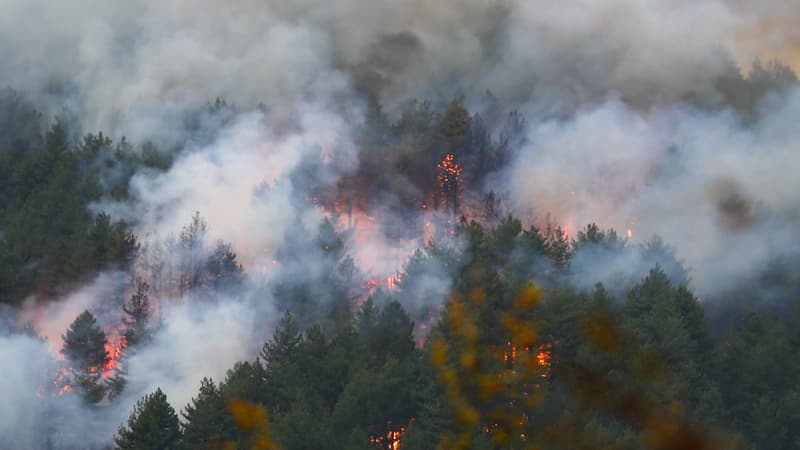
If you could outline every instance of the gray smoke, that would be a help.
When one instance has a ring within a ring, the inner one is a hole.
[[[0,78],[5,84],[35,95],[39,104],[56,114],[66,107],[83,120],[87,129],[101,129],[112,135],[126,134],[137,140],[153,136],[180,144],[183,112],[220,96],[246,107],[262,103],[281,110],[302,98],[330,98],[346,94],[352,85],[366,86],[380,94],[385,103],[394,104],[411,97],[450,99],[456,94],[492,90],[501,100],[527,103],[530,109],[542,114],[559,114],[614,91],[635,104],[672,101],[690,93],[711,95],[712,80],[738,58],[756,56],[761,49],[788,48],[798,40],[794,28],[777,21],[797,12],[781,1],[753,3],[734,0],[671,1],[619,0],[600,2],[584,0],[564,5],[542,0],[470,0],[401,4],[387,0],[372,1],[350,0],[327,4],[313,0],[260,2],[252,0],[225,2],[179,0],[166,3],[149,0],[120,5],[91,0],[65,4],[37,1],[8,0],[0,8]],[[747,38],[746,45],[737,46],[746,32],[769,22],[771,31],[765,39]]]
[[[589,222],[632,233],[631,245],[659,234],[692,269],[692,287],[709,296],[771,260],[798,252],[790,233],[797,228],[800,89],[764,102],[755,121],[745,127],[733,111],[710,111],[687,107],[686,98],[703,105],[720,104],[715,80],[758,55],[779,56],[798,64],[797,8],[784,1],[750,2],[735,0],[581,0],[568,3],[541,0],[365,1],[219,1],[59,2],[7,0],[0,5],[0,82],[26,94],[49,116],[68,112],[81,120],[83,128],[180,149],[167,173],[139,172],[131,179],[128,202],[105,201],[92,207],[131,221],[144,242],[167,242],[198,210],[208,222],[211,236],[232,243],[251,280],[240,293],[210,301],[163,295],[158,301],[162,323],[153,342],[128,360],[130,384],[121,398],[98,409],[85,408],[72,393],[55,398],[39,390],[51,384],[62,332],[84,308],[105,312],[111,290],[128,282],[119,274],[100,274],[93,282],[58,302],[42,304],[31,298],[21,312],[48,341],[0,332],[0,396],[0,448],[106,445],[138,397],[160,385],[178,410],[190,400],[204,375],[220,380],[235,361],[252,359],[282,312],[271,307],[271,285],[298,280],[297,270],[273,266],[283,244],[315,231],[325,213],[313,203],[314,189],[330,189],[358,164],[357,130],[365,112],[364,90],[376,95],[392,114],[410,98],[431,98],[436,105],[464,93],[468,104],[484,112],[492,108],[481,94],[488,89],[505,108],[519,108],[528,118],[525,144],[485,188],[508,194],[510,210],[527,220],[550,216],[572,232]],[[421,241],[390,239],[380,229],[394,217],[379,209],[360,212],[350,249],[362,274],[383,278],[392,276]],[[648,270],[652,261],[642,254],[632,253],[601,267],[592,255],[576,257],[576,278],[587,284]],[[236,113],[222,122],[207,118],[187,125],[187,111],[198,111],[217,96],[237,104]],[[445,270],[431,263],[419,288],[435,303],[443,301],[451,283]],[[313,274],[322,272],[320,253],[309,250],[295,256],[291,264]],[[431,306],[414,302],[423,294],[408,289],[406,303],[414,311]],[[186,141],[196,126],[206,138]],[[104,326],[119,318],[103,313]]]
[[[686,107],[655,108],[641,113],[614,99],[581,111],[569,120],[547,121],[531,125],[528,142],[494,185],[497,189],[509,191],[515,210],[541,216],[551,213],[557,222],[569,225],[571,232],[591,222],[623,232],[630,229],[635,243],[657,234],[678,248],[678,253],[691,268],[695,288],[702,294],[718,292],[778,256],[797,253],[799,249],[791,244],[790,231],[795,226],[799,205],[797,172],[800,168],[797,143],[800,136],[794,124],[800,112],[800,89],[794,88],[781,100],[764,104],[761,120],[747,128],[730,112],[702,112]]]

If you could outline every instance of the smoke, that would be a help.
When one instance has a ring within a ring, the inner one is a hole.
[[[196,300],[188,303],[169,299],[160,299],[162,322],[150,343],[141,347],[124,360],[128,383],[120,396],[112,402],[105,401],[93,408],[87,408],[75,390],[58,395],[60,387],[56,381],[63,359],[58,353],[62,345],[60,337],[43,339],[34,336],[6,334],[6,330],[0,330],[0,356],[5,373],[0,390],[6,400],[0,408],[0,445],[4,448],[71,448],[104,447],[127,418],[136,401],[157,387],[163,389],[176,409],[182,409],[195,395],[203,377],[210,377],[218,382],[224,380],[227,370],[239,361],[252,360],[274,329],[276,314],[265,299],[221,296],[213,303]],[[95,312],[99,318],[98,323],[107,329],[119,326],[121,310],[114,308],[115,314],[103,313],[107,307],[109,289],[114,290],[118,284],[110,283],[110,276],[102,275],[91,284],[59,302],[51,302],[38,308],[39,317],[34,320],[40,330],[48,334],[60,329],[64,332],[76,315],[85,309]]]
[[[108,203],[97,205],[97,209],[109,211],[115,216],[137,224],[140,237],[147,234],[162,237],[179,229],[196,211],[200,211],[216,237],[235,244],[245,262],[258,263],[265,251],[277,248],[287,232],[298,220],[307,227],[320,221],[323,215],[312,209],[296,206],[299,199],[304,203],[309,192],[305,189],[312,184],[335,185],[337,172],[353,164],[354,153],[347,117],[311,104],[291,118],[293,130],[279,130],[260,112],[241,115],[228,127],[221,130],[215,141],[206,147],[186,150],[166,173],[141,172],[133,176],[129,188],[133,201],[124,203]],[[291,174],[310,161],[321,163],[317,170],[308,174],[312,179],[293,180]]]
[[[89,284],[71,293],[68,298],[57,302],[53,302],[33,297],[26,299],[19,314],[19,319],[22,323],[35,324],[35,332],[52,345],[54,350],[59,350],[62,341],[61,336],[80,313],[93,307],[103,301],[111,302],[115,291],[119,285],[124,283],[125,274],[116,272],[106,272],[100,274]]]
[[[73,110],[88,129],[101,129],[112,135],[126,134],[136,140],[154,138],[180,145],[185,135],[184,112],[201,106],[214,97],[223,97],[248,109],[262,102],[270,108],[282,109],[300,98],[331,98],[347,92],[353,83],[378,93],[387,105],[414,97],[447,99],[461,93],[491,90],[503,101],[520,101],[543,114],[559,114],[613,91],[632,102],[647,103],[677,100],[688,93],[710,93],[711,83],[737,57],[746,63],[761,50],[777,47],[787,49],[797,42],[789,17],[796,13],[783,1],[760,2],[758,6],[735,0],[672,1],[630,0],[597,1],[583,0],[564,5],[546,1],[478,0],[400,4],[387,0],[374,1],[348,0],[325,5],[315,0],[259,2],[252,0],[225,2],[179,0],[166,4],[150,0],[121,5],[91,0],[54,6],[51,2],[12,0],[3,3],[0,24],[0,80],[35,97],[37,105],[51,113]],[[746,31],[769,23],[770,33],[741,38]]]
[[[37,448],[36,434],[25,432],[33,429],[35,424],[40,425],[43,408],[39,407],[36,393],[46,382],[47,368],[50,362],[48,353],[43,342],[24,336],[0,336],[0,361],[17,361],[25,363],[9,365],[4,364],[4,379],[0,386],[0,392],[5,400],[0,408],[0,445],[5,448]]]
[[[210,377],[218,382],[224,380],[226,370],[234,366],[235,362],[252,360],[268,337],[275,323],[261,322],[256,318],[271,318],[277,316],[274,312],[263,312],[264,308],[241,300],[224,299],[213,305],[194,305],[185,303],[169,311],[153,342],[136,353],[128,360],[130,385],[126,387],[126,396],[131,402],[159,387],[169,396],[170,402],[178,408],[185,406],[196,394],[202,377]],[[127,418],[131,403],[126,408],[122,405],[122,411]]]
[[[760,121],[750,127],[743,127],[735,115],[727,112],[702,112],[686,107],[657,108],[641,113],[614,99],[581,111],[569,120],[547,121],[532,125],[528,135],[529,143],[501,175],[495,187],[509,191],[514,210],[531,211],[540,216],[550,212],[559,223],[582,224],[596,222],[603,228],[631,231],[635,242],[657,235],[678,248],[678,253],[692,269],[693,286],[702,294],[718,293],[780,256],[797,254],[800,249],[790,244],[789,230],[796,226],[799,199],[797,195],[798,181],[794,174],[800,167],[797,148],[798,131],[792,124],[800,111],[800,89],[794,87],[781,102],[764,103]]]
[[[19,320],[34,323],[47,342],[17,335],[0,337],[0,366],[7,375],[0,384],[0,448],[37,448],[54,436],[67,448],[107,443],[138,397],[160,385],[178,410],[189,401],[204,375],[220,380],[235,361],[252,359],[282,312],[274,306],[275,286],[310,284],[312,294],[329,292],[332,270],[351,287],[364,280],[343,276],[347,253],[353,257],[357,274],[382,280],[392,276],[431,233],[426,229],[414,237],[392,232],[409,212],[376,205],[333,220],[340,230],[351,227],[343,254],[332,257],[313,245],[325,212],[314,198],[335,191],[341,178],[359,167],[358,130],[366,110],[365,93],[376,95],[392,115],[410,98],[431,98],[437,105],[463,93],[472,108],[487,113],[493,104],[480,94],[488,89],[505,108],[517,108],[527,115],[526,142],[484,187],[508,194],[509,207],[518,217],[551,217],[570,230],[591,222],[633,233],[629,246],[655,235],[674,245],[691,270],[692,286],[702,295],[717,294],[774,260],[799,254],[791,233],[798,227],[800,87],[762,103],[756,122],[744,126],[734,112],[699,110],[687,105],[689,97],[704,105],[721,102],[715,81],[758,55],[779,56],[798,67],[797,10],[780,1],[754,3],[736,0],[580,0],[566,4],[541,0],[379,1],[152,1],[117,3],[88,0],[76,3],[9,0],[0,5],[0,81],[28,96],[48,116],[69,113],[81,121],[81,128],[179,149],[167,172],[142,170],[132,177],[125,202],[106,199],[91,207],[134,224],[137,237],[148,243],[167,242],[199,210],[214,237],[231,243],[250,278],[241,291],[214,301],[159,292],[158,310],[163,321],[153,341],[128,360],[130,384],[120,399],[97,410],[83,407],[73,393],[55,399],[35,392],[52,381],[62,334],[84,308],[97,312],[103,326],[119,325],[114,294],[129,283],[125,274],[107,273],[58,302],[39,303],[31,298],[21,309]],[[643,248],[616,259],[586,251],[574,257],[573,282],[581,287],[647,272],[653,261]],[[426,315],[443,301],[452,283],[447,270],[432,259],[420,260],[418,281],[397,293],[412,314]],[[237,105],[225,120],[189,118],[218,96]],[[324,297],[316,307],[335,301]]]

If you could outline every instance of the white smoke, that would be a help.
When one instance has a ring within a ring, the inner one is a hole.
[[[440,100],[491,89],[504,105],[522,108],[529,118],[528,144],[490,186],[509,193],[514,212],[552,213],[558,221],[576,227],[591,222],[623,231],[631,228],[635,241],[657,234],[675,246],[691,268],[696,289],[709,293],[783,252],[797,221],[800,92],[796,88],[786,100],[765,104],[761,120],[746,129],[731,112],[701,112],[679,105],[689,95],[715,97],[714,82],[737,59],[746,62],[762,49],[790,54],[798,41],[793,23],[780,20],[798,14],[783,1],[754,3],[736,0],[579,0],[569,4],[542,0],[484,0],[399,2],[387,0],[214,1],[58,2],[7,0],[0,5],[0,81],[31,96],[48,115],[72,110],[89,130],[153,140],[182,150],[167,173],[140,172],[130,182],[131,201],[93,205],[136,224],[137,236],[158,239],[178,230],[199,210],[214,237],[230,242],[248,269],[271,264],[273,253],[298,227],[313,231],[324,214],[309,203],[310,186],[334,188],[341,175],[358,165],[354,134],[364,109],[357,87],[377,92],[391,110],[412,96]],[[48,343],[18,336],[0,337],[1,394],[6,401],[0,409],[0,447],[36,448],[44,436],[55,436],[66,447],[86,446],[86,441],[107,443],[138,397],[160,385],[177,409],[185,405],[204,375],[220,380],[233,362],[253,358],[277,317],[274,311],[245,297],[213,303],[185,303],[164,311],[163,324],[152,343],[130,359],[130,386],[120,400],[97,411],[81,407],[73,394],[52,401],[35,397],[38,387],[47,384],[60,346],[60,335],[83,308],[99,309],[108,299],[108,274],[57,303],[25,306],[23,318],[38,324]],[[247,110],[221,129],[209,125],[210,142],[186,144],[185,111],[200,108],[215,97],[224,97]],[[386,251],[408,253],[413,246],[389,242],[380,232],[357,237],[357,261],[365,272],[387,276],[391,267],[365,267]],[[445,274],[433,270],[420,287],[440,299],[450,286]],[[769,24],[768,40],[741,34]],[[316,253],[297,258],[314,272]]]
[[[331,97],[353,80],[380,92],[385,102],[394,103],[409,97],[450,98],[459,93],[494,91],[501,100],[528,102],[530,107],[546,114],[568,110],[613,90],[634,102],[671,101],[688,93],[709,91],[711,81],[735,58],[744,32],[767,20],[773,24],[766,39],[750,38],[741,46],[748,57],[761,48],[786,47],[797,40],[792,27],[772,20],[794,14],[784,1],[759,2],[759,6],[737,0],[667,1],[642,0],[578,1],[565,5],[542,0],[475,0],[403,4],[388,0],[348,0],[325,4],[315,0],[262,2],[247,0],[225,2],[176,0],[167,3],[150,0],[121,4],[89,0],[67,4],[40,1],[8,0],[0,7],[0,80],[37,98],[39,105],[57,113],[63,105],[76,112],[88,129],[100,129],[111,135],[127,134],[137,140],[152,136],[180,144],[183,112],[220,96],[247,107],[262,103],[279,110],[303,97]]]
[[[800,89],[794,88],[784,100],[764,104],[763,118],[751,127],[743,127],[734,114],[701,112],[685,107],[658,108],[644,112],[636,111],[615,99],[581,111],[573,119],[532,124],[528,137],[529,144],[509,166],[497,188],[509,190],[514,208],[519,211],[533,211],[540,216],[550,212],[559,223],[580,226],[596,221],[602,228],[613,228],[621,232],[631,229],[635,242],[657,235],[678,248],[678,253],[691,268],[695,286],[702,294],[728,288],[731,282],[766,264],[773,256],[798,250],[785,244],[792,242],[788,235],[800,204],[798,179],[794,175],[800,167],[797,144],[800,135],[793,124],[800,113]]]

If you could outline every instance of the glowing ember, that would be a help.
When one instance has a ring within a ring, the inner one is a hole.
[[[436,166],[439,170],[438,180],[440,187],[445,187],[449,182],[458,181],[460,176],[463,172],[463,170],[458,162],[455,161],[455,155],[451,153],[447,153],[442,161]]]
[[[572,218],[570,216],[565,222],[563,226],[563,239],[566,240],[572,235],[574,231],[574,227]]]
[[[401,427],[397,430],[388,430],[385,436],[370,437],[370,441],[372,444],[376,444],[388,450],[399,450],[401,447],[401,441],[400,436],[406,431],[406,427]],[[387,425],[391,426],[391,422]]]
[[[391,276],[387,278],[387,288],[390,290],[398,289],[397,288],[401,280],[401,275],[396,275],[398,276]]]
[[[53,381],[50,390],[46,387],[40,387],[35,394],[39,397],[48,394],[52,397],[60,396],[68,392],[72,391],[72,387],[68,382],[70,375],[69,369],[61,368]]]
[[[544,370],[540,377],[547,378],[547,371],[551,365],[550,360],[551,357],[550,344],[539,344],[536,356],[537,364]],[[503,354],[503,361],[508,364],[512,364],[516,361],[517,357],[518,348],[509,341],[506,346],[507,347]],[[531,351],[531,347],[526,347],[522,350],[527,353]]]
[[[371,279],[366,281],[362,287],[365,290],[371,292],[377,288],[381,285],[381,280],[377,279]]]
[[[539,346],[539,350],[537,353],[537,359],[539,366],[547,370],[551,365],[550,360],[551,357],[550,344],[543,344]],[[546,378],[546,373],[543,373],[542,376]]]
[[[451,209],[454,216],[457,215],[460,197],[461,176],[463,169],[455,159],[455,155],[451,153],[447,153],[442,161],[437,166],[438,172],[437,179],[441,192],[440,196],[444,199],[446,208]]]

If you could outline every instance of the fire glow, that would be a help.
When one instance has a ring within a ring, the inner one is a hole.
[[[115,343],[106,343],[105,345],[107,360],[103,366],[103,369],[101,375],[104,379],[110,377],[113,373],[118,364],[124,348],[126,347],[126,341],[124,337],[119,337]]]
[[[551,357],[550,344],[539,344],[536,355],[536,361],[543,371],[540,376],[545,379],[548,374],[547,372],[551,363],[550,361]],[[507,364],[513,365],[517,361],[518,348],[509,341],[506,349],[503,353],[503,361]],[[527,353],[531,352],[531,346],[527,346],[522,350]]]
[[[370,442],[387,450],[399,450],[401,447],[401,435],[406,431],[406,427],[401,427],[396,430],[389,429],[384,436],[370,437]],[[387,425],[391,428],[391,421]]]
[[[99,371],[102,379],[108,379],[113,375],[118,366],[123,351],[126,346],[126,342],[124,337],[119,337],[113,342],[105,344],[106,356],[106,360],[102,367],[93,366],[88,369],[89,373],[95,374]],[[62,367],[56,376],[53,384],[58,390],[53,396],[61,396],[73,390],[73,388],[69,381],[71,377],[69,369]],[[41,396],[44,391],[44,387],[36,393]]]

